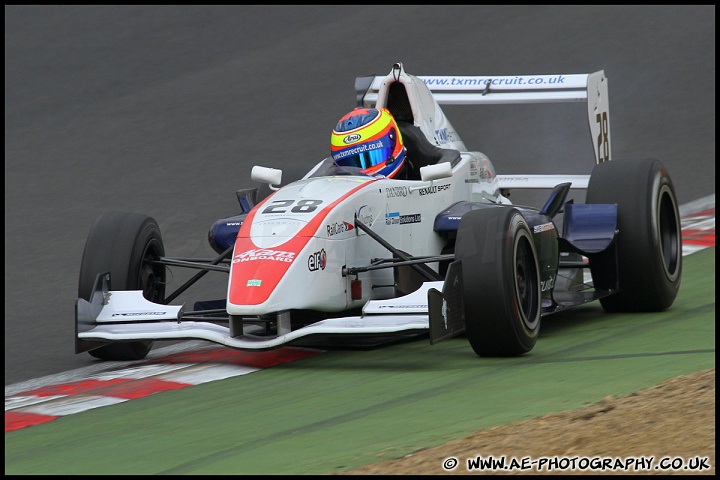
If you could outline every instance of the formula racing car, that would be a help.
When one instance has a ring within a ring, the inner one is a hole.
[[[463,334],[478,356],[517,356],[531,351],[537,342],[542,317],[597,300],[606,312],[659,311],[671,307],[680,287],[682,264],[680,221],[673,182],[662,162],[653,159],[617,160],[611,157],[608,87],[603,71],[587,74],[520,76],[413,76],[397,62],[388,75],[356,78],[357,107],[386,109],[396,118],[411,166],[407,178],[388,178],[361,172],[359,168],[339,167],[330,156],[284,184],[282,170],[255,165],[250,175],[260,186],[237,190],[240,213],[213,222],[208,237],[216,258],[182,258],[167,256],[157,221],[144,214],[117,212],[101,215],[91,227],[83,253],[76,304],[76,350],[106,360],[137,360],[145,357],[156,340],[199,339],[242,350],[266,350],[291,345],[308,345],[366,339],[428,335],[431,344]],[[545,102],[585,102],[596,161],[590,175],[501,175],[483,152],[469,151],[439,105],[481,105]],[[173,301],[210,271],[229,275],[223,299],[199,299],[189,308]],[[534,207],[512,204],[508,192],[519,187],[548,191],[545,203]],[[174,291],[168,291],[169,270],[191,268],[197,272]],[[569,189],[585,190],[585,204],[568,200]]]

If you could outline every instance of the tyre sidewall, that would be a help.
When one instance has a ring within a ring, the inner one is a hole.
[[[518,211],[510,207],[491,207],[468,212],[461,221],[456,246],[456,259],[462,262],[466,335],[474,351],[481,356],[513,356],[529,352],[536,343],[540,327],[540,294],[539,271],[534,243],[526,221]],[[537,303],[530,318],[524,318],[518,299],[515,265],[518,244],[525,241],[532,253],[534,298]]]

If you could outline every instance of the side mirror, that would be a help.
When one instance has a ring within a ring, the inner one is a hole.
[[[263,183],[267,183],[271,190],[277,190],[280,188],[274,186],[276,185],[280,186],[282,177],[282,170],[265,167],[257,166],[253,166],[251,173],[251,179],[258,182]]]
[[[431,181],[446,178],[452,177],[452,165],[448,162],[443,162],[441,163],[432,165],[428,165],[420,168],[421,180],[424,181]]]

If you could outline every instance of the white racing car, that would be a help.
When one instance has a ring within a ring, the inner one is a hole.
[[[388,75],[356,78],[358,107],[387,109],[397,121],[411,169],[405,179],[369,175],[353,167],[341,168],[329,157],[298,179],[282,186],[282,171],[256,166],[251,175],[261,186],[237,191],[241,214],[214,222],[209,233],[210,244],[219,255],[212,260],[167,257],[157,222],[148,216],[131,213],[111,213],[100,216],[92,226],[83,255],[76,306],[76,350],[102,359],[133,360],[144,358],[155,340],[201,339],[238,349],[263,350],[284,346],[394,338],[428,333],[431,344],[463,333],[479,356],[512,356],[527,353],[535,346],[543,316],[598,299],[605,311],[660,311],[673,305],[681,280],[681,229],[673,182],[660,160],[611,160],[608,90],[604,73],[499,77],[418,77],[408,74],[398,62]],[[439,105],[444,104],[479,105],[530,102],[585,102],[597,162],[590,175],[498,175],[488,157],[477,151],[469,151]],[[198,300],[191,309],[171,303],[207,272],[229,274],[224,300]],[[539,207],[512,205],[507,196],[510,188],[548,189],[547,201]],[[196,274],[173,292],[166,291],[168,269],[195,268]],[[566,200],[571,188],[587,189],[585,204]]]

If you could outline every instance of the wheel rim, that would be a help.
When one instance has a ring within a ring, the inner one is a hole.
[[[664,186],[660,194],[658,210],[658,238],[663,265],[667,278],[672,279],[676,278],[678,274],[678,269],[681,253],[681,237],[678,217],[676,214],[676,207],[673,196],[666,185]]]
[[[156,257],[160,256],[160,244],[156,241],[151,241],[146,246],[142,256],[143,260],[138,273],[138,286],[143,292],[143,296],[148,300],[155,303],[161,303],[164,299],[164,286],[165,282],[164,275],[164,267],[153,263],[152,260]]]
[[[526,235],[522,235],[517,238],[515,249],[515,293],[520,314],[523,322],[528,329],[534,329],[539,320],[538,315],[539,295],[538,291],[539,285],[538,271],[534,259],[533,249],[529,239]]]

